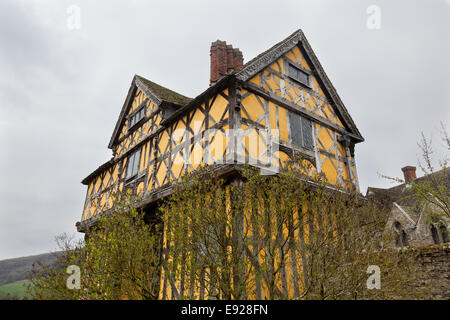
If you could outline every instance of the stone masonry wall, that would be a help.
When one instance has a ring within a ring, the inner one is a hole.
[[[419,250],[419,259],[418,263],[425,269],[426,275],[424,279],[418,279],[418,285],[429,285],[431,289],[432,299],[441,299],[450,300],[450,244],[441,245],[435,245],[409,248],[412,250]]]

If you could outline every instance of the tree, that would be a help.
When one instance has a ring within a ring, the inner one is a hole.
[[[411,191],[407,197],[417,199],[417,205],[425,209],[430,221],[438,222],[442,225],[450,225],[444,221],[450,221],[450,196],[449,183],[450,179],[449,175],[448,164],[449,159],[447,154],[437,160],[438,166],[437,170],[434,164],[435,160],[433,156],[434,154],[432,139],[425,136],[422,131],[420,142],[417,144],[421,152],[421,157],[418,161],[419,166],[424,174],[424,178],[407,182],[411,187]],[[441,122],[441,139],[446,150],[450,152],[450,139],[446,129]],[[405,180],[382,175],[384,178],[401,183],[406,183]]]
[[[74,242],[66,235],[62,235],[57,238],[57,242],[62,251],[58,258],[58,268],[49,269],[42,264],[37,265],[32,272],[32,288],[30,293],[34,299],[130,299],[156,299],[158,295],[159,276],[158,272],[160,241],[161,237],[158,224],[148,224],[143,220],[143,211],[136,209],[136,204],[141,200],[136,197],[127,196],[118,201],[114,209],[108,216],[100,218],[95,229],[89,232],[89,239],[86,243],[82,241]],[[68,275],[65,270],[72,265],[79,266],[81,273],[81,289],[69,289],[67,285]]]
[[[295,164],[275,176],[263,176],[250,167],[243,170],[242,176],[226,181],[218,178],[212,170],[204,169],[187,176],[175,186],[174,193],[162,209],[165,239],[163,253],[163,298],[180,299],[354,299],[387,298],[417,298],[426,296],[426,291],[414,286],[414,280],[421,277],[421,271],[415,260],[415,253],[383,248],[389,239],[382,235],[387,213],[374,206],[355,192],[331,187],[319,178],[312,180],[304,176]],[[383,283],[381,290],[367,290],[367,269],[371,264],[381,268]]]
[[[449,179],[448,164],[449,158],[445,155],[442,159],[438,159],[439,167],[437,171],[433,164],[433,157],[434,151],[432,147],[432,140],[426,138],[422,132],[420,143],[418,145],[422,153],[422,161],[419,161],[419,166],[428,179],[416,182],[412,180],[411,185],[415,196],[425,205],[428,214],[433,220],[450,221],[450,190],[448,190],[448,183]],[[443,124],[441,122],[441,138],[447,150],[450,151],[450,141],[449,136]]]
[[[303,174],[299,163],[294,162],[274,176],[261,175],[255,168],[244,167],[240,175],[220,179],[211,167],[202,168],[188,175],[173,185],[173,193],[162,204],[154,222],[149,224],[144,218],[144,211],[136,209],[143,199],[122,196],[110,213],[99,219],[95,230],[90,230],[88,242],[73,243],[66,236],[58,239],[63,251],[57,269],[48,269],[43,266],[34,270],[32,297],[36,299],[158,299],[344,299],[425,298],[425,292],[414,286],[412,280],[422,278],[421,270],[415,263],[415,256],[401,250],[385,249],[384,244],[388,240],[382,233],[387,212],[378,209],[353,190],[342,189],[329,185],[319,176],[313,179]],[[381,271],[381,289],[368,290],[366,283],[368,276],[367,267],[377,265]],[[67,286],[68,275],[65,271],[69,265],[79,266],[81,273],[79,290],[70,290]]]

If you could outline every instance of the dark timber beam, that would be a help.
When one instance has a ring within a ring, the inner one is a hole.
[[[300,114],[306,118],[320,124],[321,125],[329,128],[342,134],[350,137],[357,141],[361,141],[359,137],[347,131],[335,124],[330,121],[323,118],[315,114],[310,111],[288,101],[283,99],[274,93],[268,92],[251,83],[242,83],[242,87],[247,90],[262,97],[291,111]]]

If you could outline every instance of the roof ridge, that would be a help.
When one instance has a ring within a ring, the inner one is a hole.
[[[448,172],[449,168],[442,168],[438,170],[424,175],[420,177],[415,178],[412,182],[419,181],[417,182],[422,182],[427,180],[428,179],[433,176],[441,175],[445,175],[449,173]],[[389,190],[397,188],[399,188],[408,184],[408,183],[405,182],[398,185],[385,189],[385,190]],[[442,177],[445,178],[446,178],[446,176]],[[450,178],[450,173],[449,176]]]

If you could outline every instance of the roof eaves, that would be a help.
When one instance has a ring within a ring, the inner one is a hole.
[[[129,104],[130,100],[133,95],[134,91],[136,87],[135,82],[136,76],[135,74],[132,81],[126,98],[123,105],[114,129],[108,145],[108,149],[112,149],[116,139],[118,135],[118,132],[122,123],[124,119],[127,107]]]
[[[81,181],[82,184],[87,185],[88,185],[91,180],[93,179],[100,173],[111,166],[114,162],[113,159],[111,159],[109,160],[100,166],[91,173],[85,178]]]

